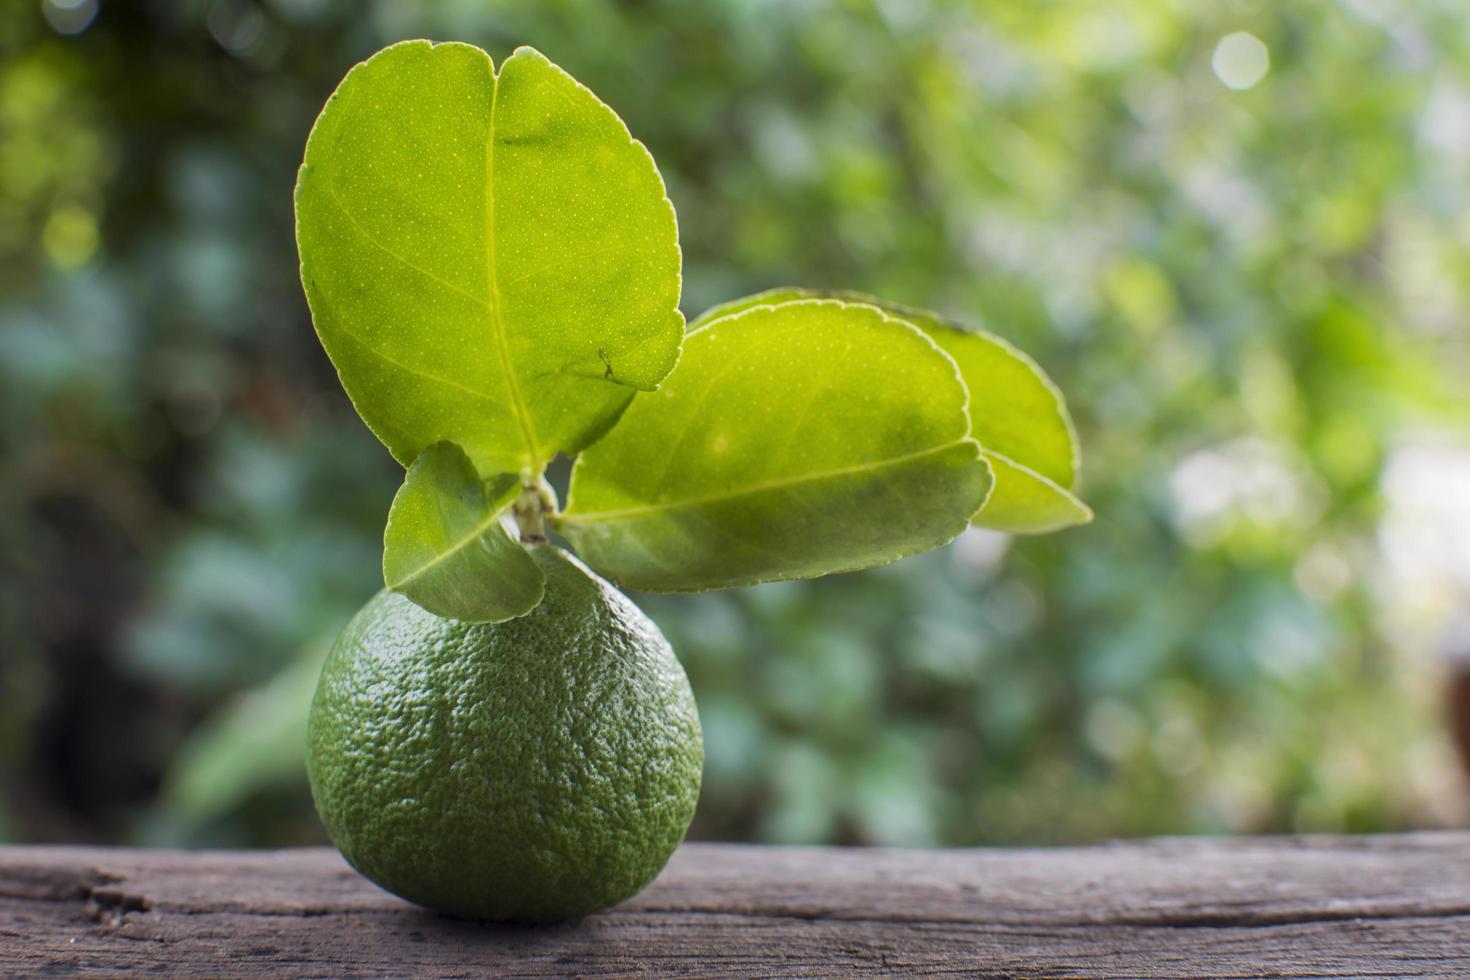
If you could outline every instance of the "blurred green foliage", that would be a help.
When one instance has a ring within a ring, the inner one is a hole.
[[[1406,432],[1465,430],[1470,266],[1470,8],[1450,0],[1301,0],[1292,4],[1061,0],[1040,4],[946,0],[457,0],[442,2],[295,0],[13,1],[0,29],[0,838],[246,845],[321,840],[300,769],[304,708],[325,643],[379,584],[379,531],[400,472],[353,414],[313,336],[296,275],[290,192],[310,121],[347,67],[384,44],[411,35],[476,42],[498,57],[532,43],[611,103],[657,158],[680,216],[687,313],[773,284],[857,289],[984,324],[1031,351],[1068,393],[1084,443],[1083,492],[1099,516],[1091,527],[1033,540],[971,531],[949,548],[867,573],[692,597],[639,596],[688,665],[706,726],[709,771],[694,833],[717,838],[922,844],[1067,840],[1157,832],[1391,828],[1459,819],[1459,783],[1437,714],[1436,671],[1380,573],[1381,474]],[[1270,68],[1238,63],[1237,31],[1264,42]]]

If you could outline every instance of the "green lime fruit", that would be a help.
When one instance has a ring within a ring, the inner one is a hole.
[[[702,735],[688,679],[660,631],[632,602],[565,552],[544,544],[531,549],[547,576],[545,599],[530,614],[499,624],[469,624],[437,617],[400,595],[382,591],[347,624],[325,663],[309,718],[308,773],[317,807],[332,839],[352,866],[384,888],[408,900],[460,917],[509,921],[571,921],[637,894],[657,875],[684,836],[696,806],[703,761]]]

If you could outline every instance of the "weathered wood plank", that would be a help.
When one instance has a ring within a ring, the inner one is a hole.
[[[330,850],[183,853],[81,848],[0,847],[0,975],[145,972],[209,976],[397,976],[836,975],[953,974],[1009,977],[1470,976],[1470,833],[1435,833],[1352,838],[1165,839],[1082,848],[939,851],[835,850],[687,844],[652,888],[620,908],[570,927],[518,928],[451,920],[405,904],[358,877]]]

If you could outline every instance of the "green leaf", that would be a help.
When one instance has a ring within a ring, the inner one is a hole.
[[[532,48],[519,48],[495,74],[489,57],[473,45],[411,41],[390,46],[351,70],[323,109],[308,141],[295,193],[302,280],[318,334],[362,418],[405,467],[435,441],[451,440],[463,447],[480,473],[538,474],[555,452],[575,452],[607,431],[638,389],[654,389],[677,361],[684,325],[679,311],[680,263],[675,216],[651,157],[611,109]]]
[[[611,434],[580,456],[573,470],[567,510],[556,522],[589,565],[629,586],[660,591],[693,591],[866,568],[943,544],[963,530],[990,490],[990,473],[967,429],[966,394],[953,362],[919,331],[870,306],[827,300],[810,300],[753,309],[688,334],[680,364],[658,393],[639,396]]]
[[[306,719],[332,638],[327,637],[304,648],[294,661],[264,684],[237,693],[192,730],[172,756],[161,796],[189,829],[196,829],[240,807],[251,795],[271,787],[296,787],[300,781],[306,745]]]
[[[546,577],[529,553],[504,529],[501,520],[521,492],[515,475],[503,474],[486,484],[481,481],[468,457],[459,447],[447,442],[428,447],[413,464],[393,502],[385,529],[383,567],[385,584],[438,616],[470,622],[499,622],[525,614],[540,604]]]
[[[854,293],[823,293],[795,288],[780,288],[749,296],[713,308],[691,323],[691,332],[760,305],[776,305],[825,295],[874,305],[922,330],[954,359],[970,393],[971,435],[980,442],[994,472],[996,486],[973,523],[1014,533],[1040,533],[1089,522],[1093,512],[1073,493],[1079,458],[1075,431],[1060,391],[1031,358],[992,333],[955,324],[930,312],[902,307]]]

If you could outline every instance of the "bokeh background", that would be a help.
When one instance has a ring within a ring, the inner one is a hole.
[[[501,57],[522,42],[537,46],[613,106],[656,155],[681,219],[687,313],[774,284],[857,289],[988,325],[1034,354],[1068,393],[1084,445],[1083,493],[1099,513],[1094,525],[1035,540],[970,531],[947,548],[871,572],[694,597],[634,596],[661,623],[689,668],[704,719],[709,760],[695,837],[911,845],[1070,841],[1155,833],[1373,830],[1466,823],[1468,795],[1445,710],[1461,655],[1470,648],[1470,79],[1470,7],[1457,0],[1114,0],[975,0],[425,0],[5,1],[0,38],[0,840],[256,846],[322,841],[302,773],[304,711],[326,643],[379,583],[380,527],[401,473],[354,415],[314,337],[296,275],[290,190],[313,116],[350,64],[403,37],[467,40]]]

